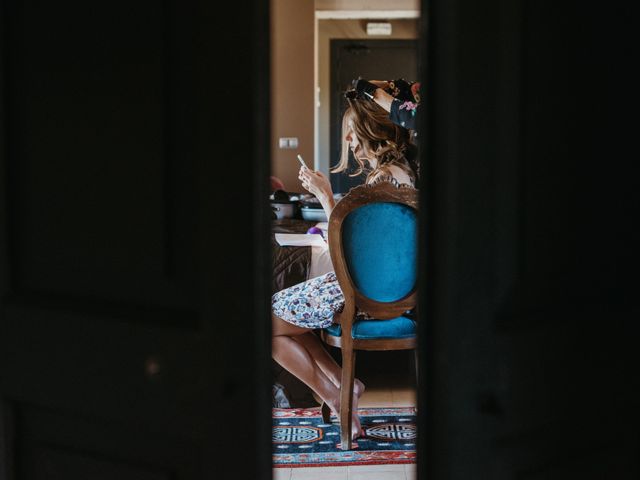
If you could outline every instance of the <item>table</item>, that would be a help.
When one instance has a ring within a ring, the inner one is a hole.
[[[332,270],[329,252],[327,247],[303,247],[281,246],[275,241],[275,233],[306,233],[308,229],[318,224],[318,222],[308,221],[297,219],[281,219],[272,221],[272,258],[274,275],[272,289],[273,293]]]

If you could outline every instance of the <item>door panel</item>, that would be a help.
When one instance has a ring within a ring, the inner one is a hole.
[[[638,314],[634,299],[638,288],[638,234],[630,232],[628,223],[638,202],[632,185],[636,177],[623,167],[621,145],[635,137],[620,135],[629,127],[622,113],[625,95],[635,88],[627,79],[630,66],[619,48],[632,30],[612,28],[622,9],[577,9],[570,5],[525,1],[476,3],[469,1],[431,3],[429,72],[423,103],[429,108],[424,172],[429,224],[426,234],[428,265],[425,323],[420,324],[421,347],[427,366],[427,414],[418,428],[428,436],[419,477],[491,480],[637,478],[640,471],[637,409],[640,387],[635,366],[638,362]]]
[[[20,404],[15,409],[15,414],[20,430],[17,447],[21,460],[21,478],[50,480],[72,478],[84,478],[112,480],[123,478],[157,480],[173,478],[198,478],[202,452],[196,443],[187,440],[177,441],[172,436],[145,428],[141,421],[135,430],[123,423],[100,420],[94,417],[86,417],[69,412],[55,412]]]
[[[68,295],[105,303],[125,301],[177,308],[193,303],[194,243],[193,231],[185,227],[194,222],[193,179],[185,178],[193,163],[181,148],[188,138],[189,122],[175,122],[179,106],[189,101],[191,79],[172,73],[188,60],[183,38],[170,38],[164,31],[178,28],[172,17],[171,4],[148,2],[91,5],[69,2],[63,5],[7,3],[9,53],[5,83],[11,93],[6,102],[9,155],[21,160],[10,165],[11,208],[12,284],[14,295],[49,296],[60,302]],[[186,218],[176,215],[178,205],[183,206]]]
[[[3,147],[0,151],[0,401],[0,479],[135,479],[268,478],[270,471],[269,271],[268,202],[254,204],[254,199],[268,198],[269,157],[259,145],[268,145],[268,94],[258,91],[220,95],[230,64],[238,78],[249,78],[255,71],[268,72],[268,4],[247,4],[242,17],[235,14],[236,5],[176,1],[48,2],[3,1],[1,15],[0,133]],[[236,462],[240,444],[253,454],[253,462]],[[235,242],[226,242],[221,233],[233,230]],[[218,48],[232,35],[234,48]],[[240,125],[261,125],[248,133]],[[225,28],[211,28],[226,17]],[[247,184],[229,181],[237,176]],[[226,124],[220,128],[220,111]]]
[[[4,299],[2,350],[8,365],[17,366],[3,376],[15,397],[44,400],[49,405],[100,413],[107,404],[120,413],[133,403],[124,399],[133,394],[147,410],[144,393],[134,390],[145,387],[144,362],[159,355],[172,362],[171,349],[188,351],[179,364],[200,364],[188,358],[197,353],[196,329],[198,325],[194,229],[179,227],[194,225],[193,162],[172,145],[187,145],[186,129],[190,122],[177,126],[173,114],[178,102],[192,102],[186,88],[194,80],[183,76],[177,85],[169,72],[185,61],[169,48],[165,27],[177,29],[166,3],[104,4],[92,8],[78,4],[24,4],[16,2],[7,6],[9,52],[6,71],[8,143],[8,240],[11,256],[9,284]],[[68,395],[80,384],[96,398]],[[159,327],[164,324],[176,330],[167,334]],[[183,391],[175,385],[167,385],[167,392]],[[114,361],[112,349],[120,350],[121,359]],[[49,373],[40,379],[43,360]],[[176,205],[181,205],[186,215],[176,215]],[[113,389],[113,383],[131,387]],[[62,344],[50,341],[64,337]]]

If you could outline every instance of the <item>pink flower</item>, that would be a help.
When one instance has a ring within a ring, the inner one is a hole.
[[[406,101],[401,105],[400,105],[399,109],[414,110],[416,109],[418,105],[417,104],[410,101]]]

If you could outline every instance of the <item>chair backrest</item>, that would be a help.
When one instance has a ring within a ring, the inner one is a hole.
[[[418,197],[417,190],[406,186],[396,186],[388,182],[381,182],[371,186],[362,186],[352,189],[336,206],[331,215],[329,226],[330,250],[335,271],[347,302],[351,297],[358,308],[377,318],[392,318],[415,306],[417,273],[417,242],[418,222],[417,209]]]

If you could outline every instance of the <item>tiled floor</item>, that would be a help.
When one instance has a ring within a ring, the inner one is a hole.
[[[273,480],[415,480],[415,465],[377,465],[375,466],[330,467],[318,468],[291,468],[293,469],[279,468],[273,469]]]
[[[375,465],[373,466],[365,466],[310,468],[273,468],[273,480],[414,480],[416,476],[416,465]],[[393,406],[404,407],[416,405],[415,389],[410,381],[381,377],[367,382],[367,388],[360,402],[360,407],[376,407]]]

